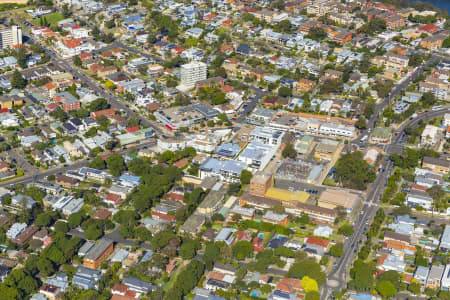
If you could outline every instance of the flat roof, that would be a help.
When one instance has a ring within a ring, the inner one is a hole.
[[[304,203],[308,201],[309,197],[309,194],[303,191],[291,191],[272,187],[267,190],[267,191],[265,195],[266,197],[278,200],[285,201],[296,201]]]
[[[336,207],[338,206],[342,206],[345,208],[353,208],[358,199],[359,195],[351,193],[346,191],[341,191],[328,189],[323,192],[322,193],[319,198],[318,201],[319,206],[326,206],[324,207],[332,206]]]

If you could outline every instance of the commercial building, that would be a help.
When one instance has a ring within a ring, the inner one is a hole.
[[[114,248],[113,242],[109,240],[105,239],[101,239],[96,243],[94,247],[90,250],[89,251],[84,259],[84,261],[83,265],[88,268],[95,269],[111,254]]]
[[[187,88],[193,88],[198,81],[203,80],[207,78],[207,65],[202,62],[194,61],[192,62],[181,66],[180,74],[181,78],[181,86]]]
[[[250,194],[260,196],[264,196],[270,187],[272,183],[272,178],[270,175],[264,174],[258,174],[258,173],[253,176],[251,180],[249,190],[250,188]]]
[[[192,125],[200,123],[205,120],[215,117],[218,113],[218,111],[204,104],[196,104],[187,106],[170,108],[162,110],[155,111],[154,115],[157,121],[159,122],[170,130],[175,130],[184,127],[188,128]]]
[[[354,121],[337,117],[323,116],[300,113],[286,113],[280,112],[270,122],[270,127],[286,131],[301,133],[308,133],[317,135],[321,135],[341,137],[346,137],[348,138],[353,137],[356,131],[354,125]]]
[[[283,203],[282,201],[265,197],[257,196],[246,193],[240,198],[239,203],[242,206],[251,206],[259,210],[263,210],[272,208],[276,206],[281,205],[285,207],[286,212],[296,216],[301,216],[302,214],[306,214],[312,219],[322,222],[333,223],[337,216],[336,210],[317,206],[311,204],[294,201]]]
[[[410,206],[414,208],[417,207],[421,207],[427,210],[430,210],[432,206],[433,199],[426,192],[418,191],[413,190],[407,194],[406,203],[409,207]]]
[[[427,124],[429,125],[426,125],[421,135],[421,145],[422,147],[431,146],[429,147],[434,147],[439,145],[443,134],[441,129],[438,127],[431,125]]]
[[[332,140],[324,139],[323,140],[319,142],[316,146],[314,153],[314,159],[319,160],[326,160],[331,161],[334,156],[338,148],[340,142]]]
[[[9,28],[2,28],[0,31],[0,48],[4,49],[9,47],[12,48],[13,46],[22,44],[22,31],[21,27],[17,26],[12,26]]]
[[[441,174],[446,175],[449,173],[450,165],[450,161],[427,156],[423,158],[422,167]]]
[[[273,145],[268,144],[264,144],[260,142],[250,142],[247,146],[238,157],[238,161],[241,161],[247,164],[249,169],[252,171],[260,171],[264,169],[273,157],[277,151],[278,147]]]
[[[249,137],[250,141],[254,141],[259,142],[263,144],[276,145],[280,145],[284,134],[285,133],[279,130],[266,127],[257,127],[250,133]]]
[[[151,128],[145,128],[134,132],[130,132],[120,135],[116,136],[116,138],[120,143],[123,146],[135,143],[137,143],[143,140],[153,137],[154,133],[153,129]]]
[[[239,145],[231,143],[223,143],[216,148],[214,152],[216,155],[225,156],[223,157],[233,158],[241,151],[241,147]]]
[[[389,127],[376,127],[373,132],[371,138],[372,142],[377,143],[381,143],[386,144],[384,143],[389,143],[391,137],[392,129]]]
[[[291,181],[292,182],[301,183],[320,184],[320,179],[325,171],[322,165],[317,163],[313,161],[301,160],[283,160],[277,169],[274,176],[274,186],[279,186],[279,182]]]
[[[238,182],[240,179],[240,175],[242,171],[247,167],[246,163],[237,161],[229,160],[221,160],[214,158],[208,158],[200,167],[200,178],[203,179],[213,176],[217,177],[221,180],[229,182]]]
[[[318,200],[318,206],[333,209],[337,207],[343,207],[346,209],[347,213],[351,213],[356,206],[358,201],[358,195],[356,194],[350,193],[346,191],[326,189],[320,196]]]

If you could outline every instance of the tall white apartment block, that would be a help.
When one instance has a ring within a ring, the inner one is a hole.
[[[181,72],[181,84],[183,87],[190,88],[194,87],[197,81],[204,80],[207,78],[207,65],[202,62],[194,61],[192,62],[181,66],[180,74]]]
[[[5,48],[12,47],[16,45],[22,44],[22,31],[21,27],[17,26],[12,26],[9,28],[4,28],[0,29],[0,48],[4,49]]]

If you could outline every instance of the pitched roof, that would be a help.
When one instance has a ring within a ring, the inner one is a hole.
[[[314,237],[307,237],[305,243],[314,245],[322,247],[327,248],[330,242],[327,240],[322,239]]]

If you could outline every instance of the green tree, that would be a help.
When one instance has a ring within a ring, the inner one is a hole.
[[[382,281],[377,284],[376,289],[380,294],[384,297],[390,298],[396,296],[397,292],[394,285],[389,281]]]
[[[288,97],[292,96],[292,89],[288,87],[283,86],[278,89],[278,95],[281,97]]]
[[[252,257],[253,253],[253,248],[252,244],[248,241],[243,240],[235,243],[232,247],[232,252],[233,258],[237,259],[238,260],[242,260],[249,257]]]
[[[407,290],[416,295],[419,295],[421,291],[421,286],[419,282],[415,279],[413,279],[409,285]]]
[[[89,164],[89,167],[99,170],[102,170],[106,168],[106,164],[104,160],[100,156],[96,156]]]
[[[425,92],[422,96],[422,101],[424,105],[424,106],[428,107],[432,106],[436,104],[438,100],[432,92]]]
[[[113,154],[106,159],[106,164],[112,175],[117,177],[120,176],[121,172],[122,171],[126,169],[126,167],[122,155],[118,154]]]
[[[78,212],[70,215],[68,219],[69,227],[71,228],[75,228],[81,225],[82,222],[84,218],[84,214],[82,212]]]
[[[294,159],[297,157],[297,151],[295,149],[293,144],[289,143],[287,143],[284,148],[282,152],[282,156],[285,158],[289,158]]]
[[[375,111],[375,103],[371,102],[368,102],[366,106],[363,113],[365,117],[365,118],[369,119],[373,114]]]
[[[247,184],[249,184],[251,180],[252,176],[252,173],[249,171],[244,169],[244,171],[243,169],[240,175],[240,181],[242,185]]]
[[[443,42],[442,47],[445,48],[450,48],[450,38],[446,38]]]
[[[388,80],[388,81],[381,82],[381,81],[376,83],[373,88],[376,90],[379,97],[384,98],[389,94],[392,89],[393,86],[393,82]]]
[[[101,227],[97,224],[91,224],[87,229],[84,233],[86,239],[91,240],[98,240],[103,234],[103,228]]]
[[[109,108],[109,104],[106,99],[102,98],[97,98],[97,99],[91,102],[88,107],[89,107],[89,111],[93,112],[106,109]]]
[[[343,254],[343,245],[342,243],[338,243],[330,247],[330,254],[335,257],[341,257]]]
[[[320,300],[320,295],[318,291],[311,291],[307,293],[306,294],[304,300]]]
[[[21,73],[16,69],[13,73],[11,77],[11,84],[12,88],[18,89],[22,89],[25,88],[26,84],[26,82],[24,78]]]
[[[318,284],[321,285],[326,281],[326,275],[321,269],[320,265],[314,261],[308,260],[303,260],[293,263],[285,277],[296,278],[302,279],[305,275],[317,281]]]
[[[81,67],[82,66],[82,62],[81,58],[77,55],[76,55],[74,56],[73,57],[73,64],[78,67]]]
[[[69,227],[67,223],[63,221],[57,221],[56,223],[55,221],[54,227],[56,232],[60,232],[65,233],[69,231]]]
[[[364,117],[360,117],[355,123],[355,127],[359,129],[363,129],[367,128],[367,122],[365,118]]]
[[[350,224],[344,224],[338,229],[338,233],[348,237],[352,235],[354,230],[352,225]]]
[[[345,187],[355,188],[361,190],[365,189],[367,185],[375,180],[376,176],[375,170],[364,160],[361,152],[357,151],[356,152],[348,153],[339,158],[335,165],[335,171],[336,179]]]
[[[350,275],[352,279],[349,283],[349,287],[358,291],[367,291],[372,289],[374,282],[373,273],[374,269],[372,265],[367,265],[362,259],[357,259],[354,264],[350,271]]]
[[[206,266],[207,270],[212,270],[212,268],[215,262],[220,256],[220,249],[218,245],[217,247],[217,244],[213,242],[210,242],[206,244],[204,253],[202,258]]]
[[[191,259],[196,255],[196,251],[200,249],[201,247],[201,243],[197,240],[193,240],[189,239],[182,243],[179,251],[179,255],[184,259],[187,260]]]
[[[316,26],[316,27],[311,28],[308,35],[311,39],[316,40],[321,40],[325,38],[326,38],[327,35],[325,30],[321,27]]]
[[[35,225],[39,227],[46,227],[50,225],[52,223],[53,219],[50,214],[44,213],[40,213],[42,214],[39,214],[35,221]]]

